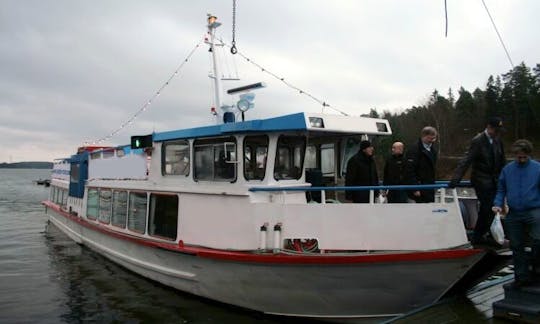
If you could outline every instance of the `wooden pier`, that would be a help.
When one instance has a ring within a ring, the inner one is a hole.
[[[540,323],[540,282],[535,282],[534,284],[518,288],[514,288],[512,284],[510,283],[503,285],[504,291],[504,298],[498,301],[494,302],[493,307],[494,316],[498,318],[502,318],[525,323]]]

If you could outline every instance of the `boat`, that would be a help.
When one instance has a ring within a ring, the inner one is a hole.
[[[52,171],[50,197],[44,203],[50,222],[74,240],[139,275],[191,294],[262,313],[296,317],[338,320],[381,320],[398,316],[438,301],[452,291],[469,287],[497,269],[488,250],[473,248],[467,237],[456,189],[446,189],[447,185],[343,187],[347,161],[358,149],[361,140],[389,136],[393,133],[386,119],[300,112],[263,119],[236,120],[236,116],[247,111],[253,98],[251,91],[264,85],[256,84],[227,91],[243,96],[236,107],[227,107],[219,117],[222,122],[206,126],[132,136],[129,144],[114,146],[84,145],[70,157],[56,160]],[[434,189],[439,191],[436,202],[423,204],[392,204],[376,201],[374,191],[386,189]],[[215,54],[215,30],[219,25],[214,15],[208,18],[208,44],[213,55],[214,75],[218,76],[219,63]],[[343,198],[345,190],[370,190],[370,203],[349,203]],[[220,107],[220,77],[214,77],[216,104]]]
[[[34,180],[34,183],[38,185],[42,185],[46,187],[49,187],[50,185],[50,179],[37,179],[39,180]]]

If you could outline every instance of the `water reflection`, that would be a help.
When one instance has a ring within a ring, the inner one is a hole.
[[[46,231],[46,244],[50,253],[51,279],[59,285],[63,292],[63,302],[66,307],[60,317],[64,322],[77,323],[82,321],[103,322],[125,322],[129,323],[152,322],[185,323],[251,323],[255,322],[268,323],[305,323],[306,321],[267,316],[257,313],[243,310],[182,293],[145,279],[126,270],[88,249],[77,244],[66,236],[50,222]]]

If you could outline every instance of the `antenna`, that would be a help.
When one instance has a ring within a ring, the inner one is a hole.
[[[266,87],[266,84],[262,82],[257,82],[259,83],[256,83],[240,87],[227,90],[227,94],[233,94],[241,92],[245,92],[261,88]]]

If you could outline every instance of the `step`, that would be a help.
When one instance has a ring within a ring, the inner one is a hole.
[[[493,313],[494,317],[501,318],[509,319],[514,321],[518,321],[526,323],[540,323],[540,304],[534,302],[521,300],[517,300],[509,299],[505,298],[505,299],[493,303]]]
[[[515,300],[524,300],[536,303],[540,306],[540,283],[537,282],[529,286],[525,286],[518,289],[512,288],[511,283],[503,285],[505,293],[505,298]]]

